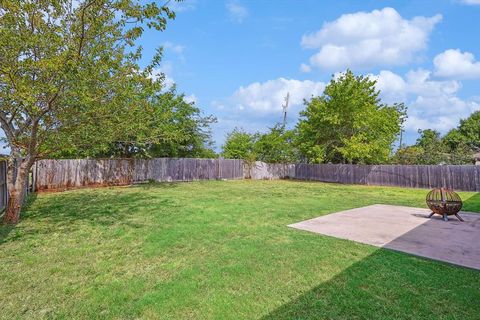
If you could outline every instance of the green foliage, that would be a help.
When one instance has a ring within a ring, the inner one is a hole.
[[[298,161],[298,152],[295,145],[295,131],[285,129],[282,125],[277,124],[266,133],[249,133],[241,129],[236,128],[227,135],[226,141],[222,148],[222,156],[226,158],[237,159],[242,159],[250,163],[257,161],[261,161],[269,163],[286,163]]]
[[[424,152],[423,148],[416,146],[408,146],[400,148],[399,148],[391,160],[391,163],[396,164],[408,165],[412,165],[419,164],[419,159],[423,158],[424,154]]]
[[[480,146],[480,111],[472,113],[467,119],[461,119],[458,127],[451,130],[442,138],[438,131],[428,129],[419,131],[420,136],[417,140],[415,145],[407,147],[400,148],[392,159],[392,163],[405,164],[473,164],[473,154],[479,150]]]
[[[454,164],[473,164],[473,154],[480,151],[480,111],[475,111],[468,118],[460,120],[460,125],[456,128],[451,130],[443,137],[443,141],[450,155],[450,162]]]
[[[155,108],[154,119],[149,126],[149,130],[157,129],[160,135],[156,143],[148,146],[145,153],[150,157],[180,157],[215,158],[216,154],[213,150],[213,142],[211,138],[211,132],[210,125],[216,122],[216,118],[212,116],[203,116],[200,109],[196,106],[194,102],[186,102],[183,95],[176,95],[174,89],[162,95],[158,102],[154,104]]]
[[[420,153],[416,164],[433,164],[431,165],[448,163],[448,155],[444,144],[442,140],[439,132],[431,129],[424,130],[419,130],[420,137],[416,141],[415,147],[423,151]]]
[[[392,151],[392,145],[399,133],[405,112],[404,104],[397,104],[390,106],[380,103],[379,92],[375,88],[375,82],[364,76],[356,76],[349,70],[337,79],[332,79],[322,95],[305,102],[307,107],[301,114],[301,119],[297,126],[299,134],[298,141],[300,150],[309,162],[320,163],[383,163],[387,161]]]
[[[131,0],[111,1],[104,0],[84,1],[57,0],[53,1],[7,1],[1,1],[0,30],[0,59],[2,63],[0,70],[0,99],[2,106],[0,113],[0,122],[13,155],[18,159],[23,158],[28,163],[39,157],[47,157],[60,153],[71,153],[78,149],[88,150],[93,155],[107,150],[112,141],[126,140],[134,135],[145,141],[151,140],[148,130],[138,134],[152,109],[148,99],[161,89],[162,81],[149,79],[151,69],[142,71],[137,63],[141,55],[141,48],[134,48],[135,40],[142,35],[144,25],[159,30],[165,29],[167,20],[175,16],[166,5],[159,7],[155,3]]]
[[[467,119],[462,119],[458,128],[459,133],[465,138],[465,142],[467,146],[473,150],[480,150],[480,111],[476,111],[471,114]]]
[[[248,133],[242,129],[235,128],[232,132],[228,133],[224,145],[222,146],[222,150],[221,154],[224,158],[231,159],[243,159],[247,161],[255,161],[257,157],[254,151],[254,145],[258,135]]]
[[[294,144],[295,135],[295,131],[291,130],[286,130],[281,124],[277,124],[264,134],[257,134],[258,137],[254,144],[254,152],[257,156],[258,160],[269,163],[291,163],[299,161],[297,149]]]
[[[449,151],[452,151],[456,149],[460,146],[462,145],[466,145],[466,137],[457,129],[459,128],[455,128],[451,130],[443,137],[443,141],[445,145]]]
[[[441,141],[440,132],[439,132],[435,130],[427,129],[425,130],[419,130],[420,137],[416,139],[416,146],[420,147],[424,149],[435,148],[433,147],[437,146],[441,145]]]
[[[468,118],[460,120],[460,123],[458,127],[449,131],[443,138],[444,143],[451,155],[451,162],[461,164],[472,163],[472,155],[476,152],[480,152],[480,111],[476,111],[469,116]]]
[[[203,116],[199,108],[192,102],[186,102],[183,94],[177,94],[174,86],[167,91],[154,92],[149,98],[150,109],[148,113],[138,115],[144,121],[138,126],[134,126],[130,131],[130,135],[122,135],[127,138],[123,140],[118,139],[119,136],[113,137],[111,141],[105,140],[106,144],[103,150],[96,148],[92,149],[75,142],[76,148],[54,155],[54,157],[66,158],[73,157],[181,157],[215,158],[216,154],[213,150],[211,137],[210,124],[217,120],[212,116]],[[83,135],[73,136],[81,139]]]

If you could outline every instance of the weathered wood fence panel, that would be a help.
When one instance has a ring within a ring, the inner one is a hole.
[[[34,170],[35,190],[75,188],[89,186],[126,185],[132,183],[133,163],[131,159],[104,159],[100,160],[82,159],[77,159],[73,160],[41,160],[36,162]]]
[[[0,161],[0,212],[1,212],[6,208],[7,204],[8,195],[7,182],[7,165],[6,161]]]
[[[61,160],[41,160],[36,163],[34,169],[35,180],[34,185],[36,190],[54,190],[94,186],[127,185],[147,181],[186,181],[220,179],[243,179],[243,160],[218,159],[162,158],[155,159],[105,159],[99,160],[83,159]]]
[[[419,188],[447,187],[455,190],[480,191],[480,166],[468,165],[445,165],[441,166],[433,165],[361,165],[327,164],[268,164],[261,162],[257,162],[249,168],[245,165],[245,174],[243,160],[218,159],[158,158],[156,159],[114,159],[92,160],[88,159],[68,160],[41,160],[36,163],[34,169],[34,189],[39,190],[49,190],[75,188],[90,186],[125,185],[147,181],[185,181],[223,179],[241,179],[245,177],[255,179],[273,179],[292,178],[296,179],[351,184],[380,185]],[[0,163],[0,189],[4,188],[2,183],[5,178],[6,165]],[[6,204],[6,193],[0,191],[0,208]]]
[[[133,182],[139,182],[151,180],[158,181],[188,181],[201,180],[224,179],[239,179],[243,178],[243,160],[219,159],[204,159],[182,158],[177,159],[173,158],[158,158],[145,160],[139,159],[134,161],[134,171]]]
[[[246,178],[250,178],[254,180],[272,180],[279,179],[294,178],[295,174],[295,164],[282,164],[278,163],[274,164],[257,161],[251,164],[245,164],[244,169]]]
[[[429,188],[444,187],[456,190],[473,191],[480,191],[480,166],[470,165],[358,165],[336,164],[296,164],[294,178],[301,180],[310,180],[339,183],[394,186],[418,188]]]
[[[256,180],[265,179],[277,179],[292,178],[300,180],[308,180],[337,183],[394,186],[417,188],[429,188],[444,187],[456,190],[473,191],[480,191],[480,166],[468,165],[359,165],[337,164],[269,164],[257,161],[254,165],[245,167],[245,177]]]

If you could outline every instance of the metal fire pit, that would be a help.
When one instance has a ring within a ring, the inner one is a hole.
[[[448,221],[448,215],[456,215],[457,219],[463,222],[464,220],[457,214],[461,209],[463,204],[461,199],[458,194],[451,190],[444,188],[437,188],[429,192],[426,197],[426,202],[428,206],[432,212],[429,216],[430,219],[434,214],[438,214],[442,216],[444,221]]]

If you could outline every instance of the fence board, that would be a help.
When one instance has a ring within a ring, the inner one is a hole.
[[[266,164],[258,161],[249,172],[252,179],[271,179],[294,178],[300,180],[308,180],[337,183],[395,186],[414,188],[429,188],[444,187],[456,190],[473,191],[480,191],[480,166],[470,165],[359,165],[337,164]],[[283,171],[278,168],[288,168]]]
[[[363,165],[333,164],[296,164],[293,178],[301,180],[311,180],[338,183],[395,186],[417,188],[429,188],[444,187],[456,190],[473,191],[480,191],[480,166],[470,165]]]
[[[220,179],[242,179],[244,175],[244,164],[243,160],[221,159],[194,159],[159,158],[155,159],[109,159],[95,160],[87,159],[65,160],[41,160],[36,163],[34,188],[38,190],[63,189],[91,186],[114,185],[124,185],[152,180],[161,182],[166,181],[186,181]],[[270,179],[293,178],[301,180],[308,180],[339,183],[394,186],[420,188],[448,187],[455,190],[480,191],[480,166],[468,165],[459,166],[447,165],[442,166],[430,165],[358,165],[336,164],[269,164],[257,162],[246,176],[250,175],[254,179]],[[6,192],[2,192],[6,168],[5,162],[0,162],[0,208],[6,204]]]
[[[35,172],[36,178],[34,184],[35,190],[53,190],[75,188],[91,186],[125,185],[153,180],[158,182],[173,181],[187,181],[217,179],[243,179],[243,160],[220,159],[162,158],[155,159],[103,159],[99,160],[85,159],[55,160],[41,160],[36,163]]]

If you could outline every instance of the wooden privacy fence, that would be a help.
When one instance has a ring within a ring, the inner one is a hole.
[[[291,178],[299,180],[306,180],[350,184],[379,185],[418,188],[431,188],[444,187],[456,190],[473,191],[480,191],[480,166],[470,165],[359,165],[337,164],[268,164],[261,162],[257,162],[246,170],[246,176],[256,180],[267,179],[276,179]]]
[[[447,187],[455,190],[474,191],[480,192],[480,166],[468,165],[359,165],[337,164],[267,164],[259,161],[250,166],[245,165],[245,174],[243,160],[217,159],[159,158],[157,159],[109,159],[99,160],[87,159],[65,160],[41,160],[36,163],[33,169],[33,189],[38,190],[52,190],[94,186],[117,185],[125,185],[147,181],[184,181],[222,179],[240,179],[244,178],[261,179],[279,179],[286,178],[350,184],[379,185],[419,188],[426,188]],[[5,204],[6,194],[4,180],[6,169],[5,164],[0,163],[0,207]]]
[[[94,186],[123,185],[148,181],[186,181],[220,179],[243,179],[243,160],[220,159],[159,158],[155,159],[101,159],[43,160],[37,161],[33,168],[34,184],[35,190],[53,190]]]
[[[245,164],[245,178],[249,178],[255,180],[270,180],[281,179],[294,178],[295,174],[295,164],[266,163],[260,161],[256,161],[249,165]]]
[[[296,164],[294,178],[301,180],[310,180],[339,183],[392,186],[419,188],[431,188],[444,187],[456,190],[473,191],[480,191],[480,166],[470,165],[358,165],[336,164]]]

